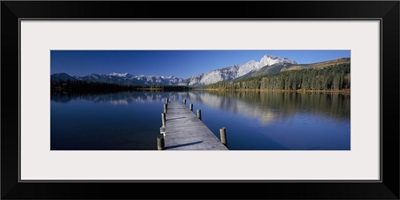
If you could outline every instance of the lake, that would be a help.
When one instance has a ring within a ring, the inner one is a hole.
[[[182,102],[186,98],[188,107],[190,103],[194,103],[194,113],[198,109],[202,109],[202,120],[218,138],[220,127],[226,127],[229,150],[350,150],[350,95],[323,93],[271,92],[228,92],[206,91],[170,92],[150,92],[141,92],[119,93],[96,95],[66,96],[51,95],[51,150],[157,150],[156,138],[159,134],[161,123],[161,115],[166,96],[172,101]]]

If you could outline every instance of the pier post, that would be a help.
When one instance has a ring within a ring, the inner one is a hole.
[[[166,136],[166,131],[165,127],[160,127],[160,134],[164,136],[165,139]]]
[[[162,118],[162,127],[164,127],[165,129],[166,125],[166,117],[165,113],[163,113],[161,114]]]
[[[198,109],[197,112],[197,117],[201,120],[202,120],[201,111],[201,109]]]
[[[224,127],[222,128],[220,128],[220,135],[221,143],[225,145],[226,147],[227,145],[226,130],[226,128]]]
[[[184,99],[183,102],[186,106],[186,99]]]
[[[190,106],[190,110],[193,111],[193,104],[191,102]]]
[[[163,150],[165,146],[165,139],[163,135],[159,135],[157,138],[157,149],[159,150]]]
[[[167,113],[167,110],[168,104],[164,104],[164,113]]]
[[[168,98],[166,98],[165,103],[166,104],[168,104]]]

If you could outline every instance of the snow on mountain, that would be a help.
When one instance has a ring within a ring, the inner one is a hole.
[[[137,76],[127,73],[116,73],[115,72],[108,74],[92,74],[85,76],[74,76],[72,77],[65,73],[59,73],[51,75],[51,79],[54,81],[80,80],[84,81],[101,82],[121,84],[136,84],[157,85],[182,85],[184,86],[188,84],[185,79],[174,77],[176,76],[160,76],[152,75],[148,76],[144,75],[137,75]]]
[[[131,77],[134,76],[128,73],[118,73],[114,72],[107,75],[109,76],[124,77]]]
[[[273,66],[281,65],[286,64],[297,64],[296,62],[290,59],[277,57],[278,56],[264,55],[259,62],[253,60],[241,65],[234,65],[226,68],[214,70],[207,73],[203,73],[199,75],[190,77],[188,81],[188,86],[198,86],[212,84],[221,81],[227,81],[235,79],[246,75],[252,72],[254,72],[263,68],[267,68]]]
[[[259,64],[261,67],[266,66],[271,66],[275,64],[297,64],[296,62],[290,59],[286,58],[281,58],[276,56],[266,55],[260,60]]]
[[[240,66],[238,69],[237,77],[234,78],[236,78],[244,75],[252,71],[259,69],[259,63],[253,60],[251,61],[246,63]]]
[[[138,75],[134,75],[127,73],[119,73],[113,72],[109,74],[93,74],[86,76],[76,76],[72,77],[64,73],[56,74],[52,74],[52,80],[78,80],[113,83],[124,84],[135,84],[158,85],[164,85],[201,86],[215,83],[221,81],[227,81],[239,78],[255,72],[261,69],[266,72],[273,72],[282,68],[280,67],[276,67],[290,64],[298,64],[291,59],[268,55],[264,55],[258,62],[253,60],[241,65],[235,65],[219,69],[193,76],[187,79],[178,78],[174,76]]]

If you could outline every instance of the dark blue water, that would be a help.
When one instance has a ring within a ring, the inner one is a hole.
[[[189,92],[145,92],[74,96],[52,96],[51,107],[51,150],[156,150],[156,140],[161,124],[161,114],[166,96],[173,101],[181,101],[186,97],[187,105],[194,103],[194,110],[201,109],[203,122],[219,137],[219,130],[222,126],[227,128],[228,146],[229,150],[350,150],[350,96],[338,94],[301,93],[241,92],[214,92],[193,91]]]

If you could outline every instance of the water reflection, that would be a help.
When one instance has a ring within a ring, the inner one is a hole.
[[[189,93],[190,98],[200,102],[211,107],[222,109],[237,114],[243,114],[250,117],[257,117],[265,125],[266,125],[274,121],[273,120],[297,113],[301,110],[303,112],[310,112],[329,116],[331,117],[349,119],[350,117],[350,96],[335,93],[331,94],[327,93],[308,93],[286,92],[233,92],[211,91],[213,92]]]
[[[219,128],[226,127],[228,131],[229,150],[350,150],[350,96],[341,94],[280,92],[230,92],[212,91],[164,92],[151,91],[147,92],[136,92],[95,95],[51,95],[51,131],[52,149],[128,149],[141,150],[156,149],[155,139],[159,133],[159,128],[161,124],[160,115],[162,111],[162,105],[167,97],[172,101],[181,101],[187,98],[187,104],[194,103],[195,110],[201,108],[203,112],[203,121],[218,138],[219,136]]]
[[[52,101],[63,103],[67,103],[73,100],[86,100],[95,103],[110,103],[116,105],[124,104],[124,105],[137,102],[141,103],[150,102],[158,102],[162,101],[167,97],[172,100],[182,99],[183,96],[187,96],[187,92],[172,92],[168,93],[160,92],[125,92],[127,93],[122,93],[100,94],[102,95],[97,94],[93,95],[94,94],[80,95],[52,95],[51,98]]]
[[[51,100],[57,102],[67,103],[72,100],[86,100],[95,103],[110,103],[114,105],[126,105],[132,103],[163,102],[167,96],[171,101],[181,101],[185,98],[190,101],[202,104],[210,107],[227,111],[234,114],[239,114],[258,118],[263,125],[267,125],[278,119],[287,117],[300,111],[319,114],[340,119],[350,119],[350,96],[337,93],[308,93],[286,92],[246,92],[212,91],[191,91],[189,92],[135,92],[95,95],[63,95],[65,96],[55,95],[51,96]]]

